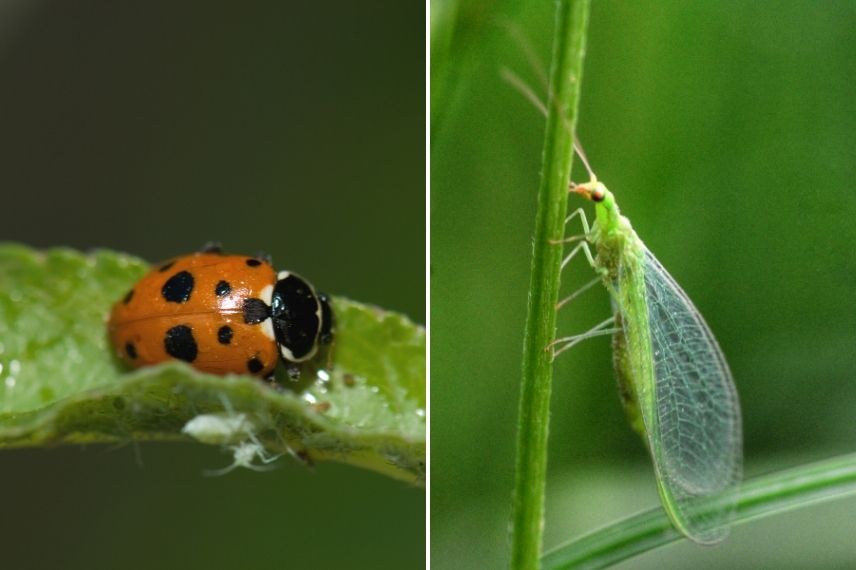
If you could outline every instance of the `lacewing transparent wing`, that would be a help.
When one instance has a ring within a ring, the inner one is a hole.
[[[627,352],[616,356],[616,363],[624,366],[622,381],[629,381],[641,417],[655,469],[662,503],[674,525],[690,539],[703,544],[720,542],[728,533],[736,499],[735,491],[742,477],[742,433],[739,401],[730,371],[723,355],[707,324],[687,296],[652,254],[636,238],[635,242],[642,248],[641,255],[628,255],[619,268],[618,284],[622,299],[637,299],[626,307],[620,306],[623,338],[614,346]],[[729,500],[708,500],[723,493],[728,493]]]

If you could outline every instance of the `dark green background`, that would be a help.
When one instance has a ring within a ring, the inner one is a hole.
[[[717,336],[733,370],[743,405],[747,475],[751,476],[856,449],[856,73],[856,4],[849,2],[628,2],[593,0],[578,131],[598,177],[608,185],[639,234],[695,302]],[[445,82],[432,93],[431,285],[432,363],[432,560],[434,568],[501,568],[506,566],[523,330],[544,124],[538,112],[498,76],[501,65],[515,69],[544,94],[505,24],[519,27],[545,62],[549,54],[554,3],[473,2],[460,4],[448,61],[436,62]],[[615,387],[608,339],[596,339],[565,353],[555,365],[545,539],[547,548],[658,502],[651,467],[642,445],[624,419]],[[714,550],[681,543],[624,564],[625,568],[847,568],[856,566],[856,503],[851,498],[735,528],[729,541]],[[562,310],[558,331],[564,335],[584,331],[610,314],[607,294],[599,287]],[[581,258],[564,273],[566,295],[593,276]],[[577,164],[573,178],[584,181],[584,170]]]
[[[36,246],[109,247],[156,261],[189,251],[214,238],[235,252],[270,251],[277,266],[301,272],[326,291],[402,312],[419,322],[425,321],[425,151],[424,6],[396,2],[342,3],[37,2],[19,0],[0,6],[0,238]],[[7,568],[416,568],[424,566],[425,491],[351,466],[326,463],[311,472],[287,458],[271,473],[236,472],[223,478],[203,478],[201,470],[226,465],[232,458],[213,447],[143,444],[138,466],[134,447],[3,451],[0,455],[0,566]]]

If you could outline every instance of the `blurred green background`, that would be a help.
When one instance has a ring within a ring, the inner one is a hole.
[[[712,327],[732,367],[743,405],[747,477],[856,449],[856,181],[856,5],[852,2],[629,2],[593,0],[578,133],[596,172],[612,191],[642,238],[688,293]],[[529,37],[539,58],[547,62],[553,33],[553,2],[433,2],[432,37],[449,43],[432,44],[431,282],[432,400],[431,555],[434,569],[506,567],[523,331],[544,125],[541,115],[498,75],[508,65],[544,94],[509,26]],[[651,467],[642,444],[626,423],[616,391],[608,339],[589,340],[561,357],[555,366],[544,545],[548,547],[658,503]],[[712,550],[682,543],[624,563],[623,568],[851,568],[856,566],[856,500],[851,498],[735,528],[728,542]],[[562,310],[559,333],[583,332],[610,314],[607,294],[598,287]],[[565,295],[593,277],[581,257],[563,274]],[[586,179],[577,162],[574,179]]]
[[[106,3],[16,0],[0,3],[0,193],[3,213],[0,238],[36,246],[109,247],[156,261],[196,249],[207,240],[220,240],[232,252],[270,251],[277,266],[299,271],[325,291],[405,313],[417,322],[425,322],[425,7],[388,0],[357,4],[152,2]],[[232,458],[212,446],[147,444],[116,449],[101,447],[0,451],[0,565],[4,568],[421,568],[425,557],[425,490],[348,466],[324,463],[311,472],[287,458],[271,473],[238,472],[221,478],[203,478],[202,469],[226,466]]]

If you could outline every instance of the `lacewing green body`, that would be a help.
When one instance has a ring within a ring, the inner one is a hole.
[[[728,534],[742,473],[742,433],[739,400],[728,365],[711,331],[688,297],[637,236],[628,219],[621,215],[611,192],[601,183],[593,181],[575,187],[576,193],[595,202],[596,219],[587,238],[596,251],[595,265],[612,297],[617,330],[613,337],[614,362],[623,401],[632,425],[645,440],[654,464],[661,502],[675,527],[694,542],[714,545]]]

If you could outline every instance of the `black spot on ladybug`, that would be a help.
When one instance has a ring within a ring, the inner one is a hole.
[[[164,272],[168,270],[174,265],[175,261],[171,261],[167,263],[166,263],[159,268],[159,272]]]
[[[167,353],[176,358],[188,362],[192,362],[197,358],[198,349],[191,327],[184,325],[179,325],[169,329],[166,334],[164,340],[164,345]]]
[[[246,265],[250,267],[256,267],[262,265],[262,261],[259,260],[254,258],[251,258],[246,260]]]
[[[247,363],[247,367],[250,372],[254,374],[258,373],[262,370],[264,366],[262,362],[258,358],[254,357],[249,359]]]
[[[162,289],[162,295],[167,302],[182,303],[189,301],[194,285],[194,278],[188,271],[181,271],[168,279]]]
[[[134,289],[130,289],[123,299],[123,303],[126,305],[131,301],[134,295]]]
[[[230,326],[224,325],[218,331],[218,341],[222,344],[226,345],[230,344],[231,340],[233,336],[233,331]]]
[[[220,297],[227,295],[231,292],[231,287],[229,283],[222,280],[218,282],[215,288],[215,294]]]
[[[137,352],[135,347],[133,343],[131,342],[127,342],[125,346],[125,351],[127,355],[130,359],[136,359],[137,357]]]
[[[244,300],[243,307],[244,321],[248,324],[257,324],[263,321],[270,316],[270,309],[265,302],[257,298],[248,298]]]

